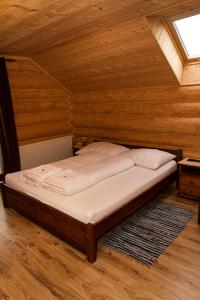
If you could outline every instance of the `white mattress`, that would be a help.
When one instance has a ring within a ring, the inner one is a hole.
[[[177,169],[176,161],[171,161],[156,170],[152,170],[136,166],[123,172],[102,181],[86,190],[70,196],[66,196],[49,191],[43,188],[41,188],[30,186],[20,180],[20,172],[18,172],[6,175],[6,183],[11,187],[30,195],[51,206],[63,212],[84,223],[95,223],[107,216],[111,214],[119,208],[138,196],[151,187],[172,173]]]

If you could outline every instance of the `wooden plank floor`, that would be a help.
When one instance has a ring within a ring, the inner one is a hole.
[[[181,234],[158,260],[153,266],[149,268],[137,262],[106,247],[100,242],[97,262],[92,265],[88,263],[83,255],[66,244],[12,211],[4,210],[1,204],[0,209],[0,300],[35,300],[57,299],[78,300],[90,299],[95,300],[133,300],[200,300],[200,228],[197,224],[197,218],[196,214]],[[177,197],[173,186],[161,195],[163,201],[183,207],[190,208],[196,212],[198,203]]]

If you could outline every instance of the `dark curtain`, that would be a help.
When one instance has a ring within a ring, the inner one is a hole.
[[[20,164],[20,160],[18,144],[16,132],[15,120],[13,111],[12,100],[10,91],[8,78],[5,60],[3,57],[0,57],[0,138],[4,169],[4,174],[5,174],[21,170]]]

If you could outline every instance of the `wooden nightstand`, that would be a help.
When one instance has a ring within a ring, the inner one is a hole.
[[[198,223],[200,223],[200,160],[197,159],[185,158],[178,163],[179,174],[178,185],[178,192],[179,196],[190,198],[198,201],[199,203],[198,216]]]

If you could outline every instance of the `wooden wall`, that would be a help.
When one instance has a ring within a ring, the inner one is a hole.
[[[106,138],[129,142],[133,142],[152,145],[176,146],[184,149],[184,156],[193,155],[200,157],[200,86],[186,87],[145,87],[129,89],[88,92],[74,94],[72,99],[74,116],[72,125],[75,127],[75,134],[77,137],[82,136],[87,136],[91,138]]]
[[[146,19],[149,26],[164,55],[174,74],[178,80],[179,85],[181,82],[184,67],[182,59],[177,50],[177,48],[172,37],[171,36],[165,23],[166,22],[164,18],[163,17],[159,17],[155,16],[157,17],[147,17]]]
[[[0,10],[3,14],[3,20],[0,24],[0,51],[9,55],[21,55],[30,57],[73,93],[74,114],[73,119],[73,125],[77,136],[85,136],[116,139],[126,141],[151,144],[158,144],[176,146],[184,148],[184,155],[193,154],[200,155],[200,120],[199,116],[200,108],[200,85],[199,69],[197,65],[183,68],[181,60],[175,54],[176,50],[167,33],[160,22],[160,16],[174,16],[198,9],[200,5],[198,0],[159,0],[153,1],[139,0],[135,1],[131,0],[116,1],[98,0],[94,1],[88,0],[59,0],[54,2],[39,0],[35,1],[19,0],[17,5],[6,0]],[[70,94],[63,89],[45,73],[29,60],[22,60],[8,63],[9,74],[13,98],[18,137],[20,144],[30,143],[36,141],[69,134],[72,132],[69,98]],[[196,84],[197,86],[179,87],[179,83],[184,84]]]
[[[72,133],[70,106],[70,94],[65,90],[46,73],[30,60],[28,59],[19,59],[12,61],[6,61],[11,91],[13,101],[17,133],[19,144],[21,145],[62,136],[68,135]]]

